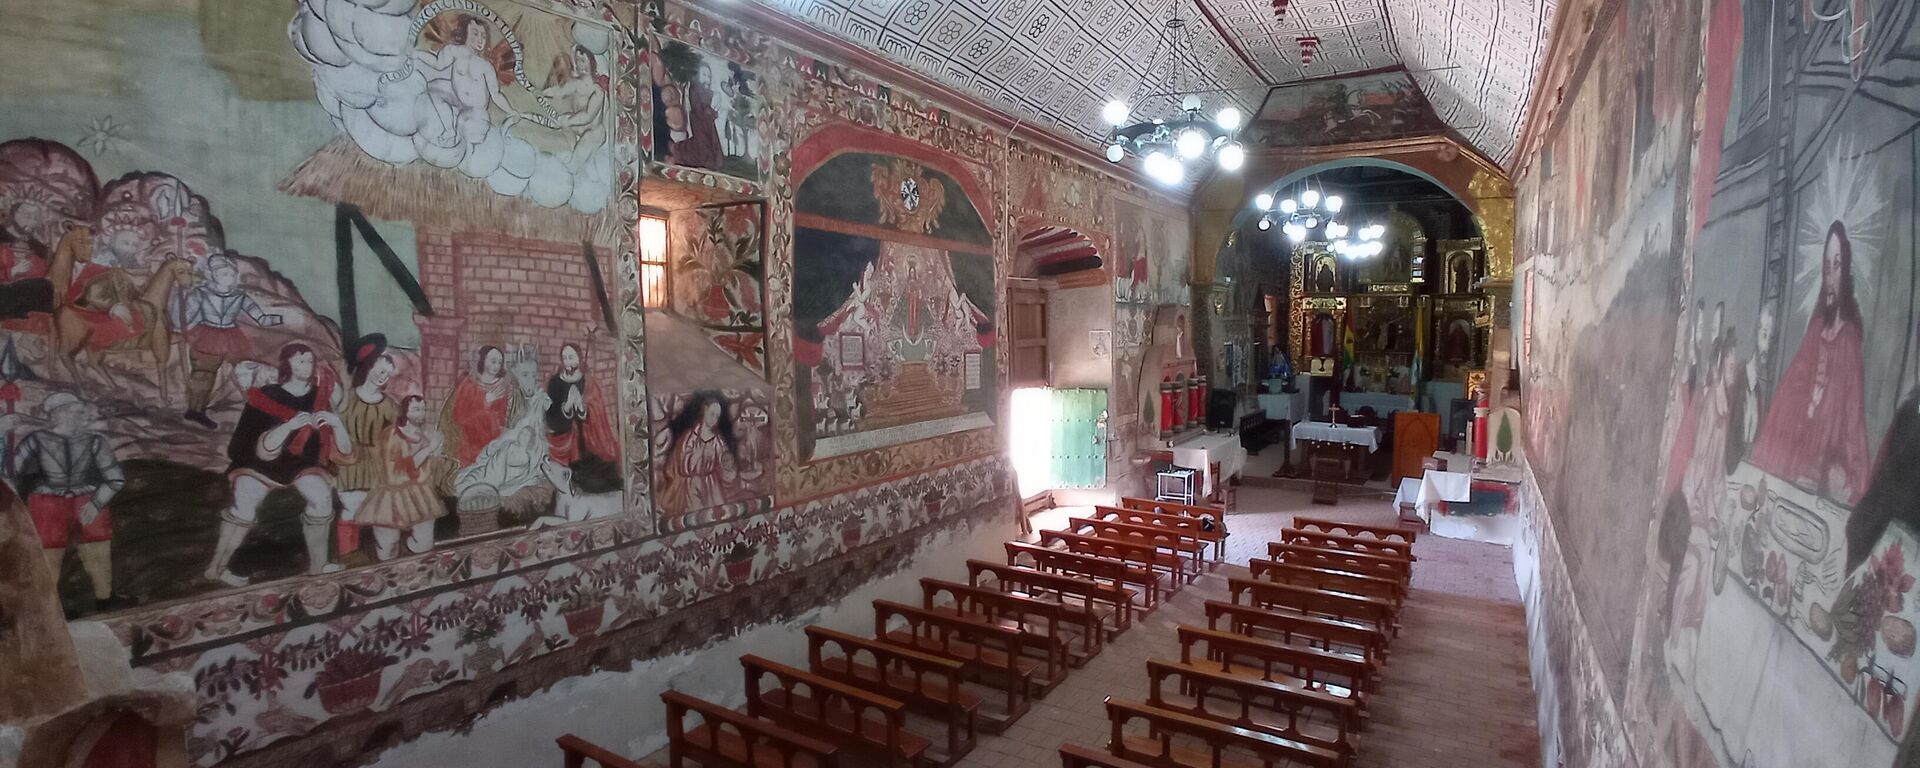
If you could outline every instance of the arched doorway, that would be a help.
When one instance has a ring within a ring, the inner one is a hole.
[[[1016,244],[1007,297],[1011,400],[1007,436],[1023,498],[1062,488],[1097,487],[1106,484],[1105,445],[1098,442],[1114,377],[1111,347],[1113,303],[1099,246],[1087,235],[1069,228],[1043,225],[1025,228]]]

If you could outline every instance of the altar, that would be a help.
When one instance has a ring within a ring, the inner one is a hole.
[[[1209,499],[1214,497],[1217,484],[1223,483],[1239,475],[1245,466],[1247,451],[1241,446],[1238,433],[1205,433],[1175,444],[1171,448],[1173,464],[1198,470],[1201,481],[1199,495]]]

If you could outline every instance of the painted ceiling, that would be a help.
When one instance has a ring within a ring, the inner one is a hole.
[[[1208,112],[1230,103],[1253,115],[1272,86],[1397,66],[1408,69],[1440,118],[1484,153],[1503,163],[1510,159],[1536,67],[1545,46],[1556,0],[933,0],[757,0],[773,8],[1011,113],[1094,143],[1106,137],[1099,107],[1113,97],[1136,105],[1136,115],[1159,116],[1173,110],[1167,91],[1201,91]],[[1170,79],[1165,25],[1177,2],[1187,25],[1187,52],[1177,84]]]

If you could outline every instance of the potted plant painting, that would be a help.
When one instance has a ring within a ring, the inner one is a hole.
[[[324,710],[331,715],[340,716],[359,712],[369,707],[379,693],[382,673],[385,668],[397,662],[398,658],[373,649],[357,646],[340,651],[327,660],[316,675],[309,693],[317,695]]]
[[[577,638],[588,637],[598,633],[604,618],[607,594],[605,590],[590,586],[583,586],[568,594],[563,600],[558,609],[570,634]]]
[[[727,551],[724,557],[724,567],[727,578],[736,584],[743,583],[751,576],[754,558],[757,553],[757,548],[745,542],[736,542]]]

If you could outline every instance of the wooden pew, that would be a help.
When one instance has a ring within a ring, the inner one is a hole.
[[[866,765],[883,765],[895,768],[914,768],[927,765],[926,752],[930,744],[926,739],[905,729],[905,704],[801,669],[747,654],[739,659],[745,672],[748,715],[814,735],[827,742],[837,744],[848,761]]]
[[[1248,568],[1254,578],[1283,583],[1380,598],[1392,604],[1396,612],[1403,608],[1406,586],[1393,578],[1350,573],[1342,570],[1257,558],[1249,559]]]
[[[1349,731],[1363,721],[1363,714],[1354,701],[1319,690],[1278,682],[1256,680],[1199,666],[1152,658],[1146,662],[1151,687],[1147,704],[1308,744],[1335,753],[1341,766],[1350,763],[1355,747]],[[1170,690],[1166,684],[1170,679],[1176,683]]]
[[[968,584],[975,587],[996,589],[1009,594],[1050,601],[1059,608],[1059,620],[1074,629],[1081,641],[1079,652],[1069,651],[1070,658],[1079,657],[1073,664],[1079,666],[1103,648],[1110,620],[1115,633],[1125,628],[1130,619],[1131,596],[1121,588],[1091,580],[996,562],[968,559]]]
[[[1388,643],[1386,633],[1370,625],[1282,610],[1268,610],[1257,607],[1210,600],[1204,603],[1209,629],[1222,630],[1254,637],[1274,637],[1283,642],[1303,644],[1328,650],[1340,650],[1356,654],[1378,667],[1385,664]]]
[[[1176,556],[1185,568],[1181,574],[1186,581],[1192,582],[1205,570],[1207,545],[1196,537],[1171,529],[1148,525],[1137,525],[1084,517],[1068,517],[1067,531],[1106,539],[1135,541],[1151,544],[1163,552]]]
[[[670,689],[661,696],[666,706],[669,756],[668,768],[685,768],[687,759],[695,760],[704,768],[837,768],[842,765],[835,746],[795,732],[770,722],[760,720]],[[698,713],[703,722],[691,730],[687,730],[686,715]]]
[[[921,578],[923,596],[922,607],[928,610],[965,618],[971,618],[1020,632],[1029,657],[1041,659],[1042,666],[1034,675],[1038,695],[1044,696],[1064,681],[1068,668],[1068,651],[1075,637],[1065,632],[1059,604],[996,590],[931,578]]]
[[[1408,527],[1370,525],[1306,516],[1295,516],[1292,521],[1292,527],[1302,530],[1336,534],[1354,537],[1369,537],[1384,540],[1395,540],[1413,545],[1417,538],[1417,530]]]
[[[1223,560],[1227,533],[1224,528],[1208,519],[1193,518],[1182,515],[1158,513],[1101,505],[1095,505],[1093,517],[1108,521],[1168,528],[1212,544],[1214,549],[1213,559],[1217,562]]]
[[[1109,750],[1117,756],[1160,768],[1249,768],[1279,764],[1334,767],[1339,765],[1339,756],[1331,751],[1265,733],[1223,724],[1142,703],[1108,697],[1105,702],[1111,726]],[[1143,719],[1150,729],[1147,736],[1130,736],[1125,732],[1128,723]],[[1204,744],[1198,749],[1175,743],[1174,735]],[[1235,752],[1249,752],[1257,759],[1251,762]]]
[[[1228,583],[1232,603],[1258,607],[1274,607],[1301,613],[1325,616],[1361,623],[1394,637],[1398,635],[1396,614],[1391,604],[1377,598],[1251,579],[1230,578]]]
[[[1076,744],[1064,744],[1058,749],[1062,760],[1062,768],[1152,768],[1141,763],[1117,757],[1105,752]]]
[[[1070,552],[1112,559],[1129,565],[1144,566],[1167,574],[1168,579],[1161,593],[1164,599],[1165,592],[1177,590],[1183,585],[1185,562],[1182,558],[1162,552],[1154,545],[1133,540],[1118,540],[1077,534],[1059,530],[1042,530],[1038,532],[1042,547],[1051,547],[1057,544]]]
[[[1161,596],[1161,580],[1149,565],[1137,565],[1104,557],[1014,541],[1004,543],[1008,565],[1027,565],[1035,569],[1106,582],[1128,593],[1130,603],[1134,597],[1139,597],[1142,610],[1149,611],[1158,606]],[[1127,618],[1131,619],[1133,611],[1129,610]]]
[[[641,768],[641,764],[583,739],[569,732],[555,740],[562,751],[565,768],[584,768],[589,761],[603,768]]]
[[[818,626],[805,627],[809,643],[809,666],[814,673],[903,702],[911,710],[943,720],[947,725],[947,740],[944,764],[952,765],[977,745],[976,714],[981,698],[961,688],[964,674],[962,663],[922,653],[903,647]],[[826,655],[829,648],[839,651],[839,656]]]
[[[1403,584],[1410,584],[1411,564],[1405,561],[1340,550],[1279,542],[1270,542],[1267,546],[1268,556],[1282,562],[1287,562],[1393,579]]]
[[[1194,505],[1132,497],[1121,497],[1119,506],[1123,508],[1163,514],[1175,514],[1198,519],[1212,519],[1223,532],[1227,529],[1225,509],[1217,506],[1207,505]]]
[[[1357,655],[1277,642],[1188,625],[1181,625],[1177,628],[1182,663],[1213,667],[1219,671],[1253,677],[1260,680],[1299,683],[1353,699],[1364,709],[1365,698],[1374,688],[1377,669]],[[1205,654],[1195,654],[1195,646],[1205,644]]]
[[[1373,538],[1355,537],[1287,528],[1282,531],[1282,540],[1286,542],[1374,555],[1385,558],[1401,560],[1410,563],[1417,560],[1412,551],[1412,545],[1404,542],[1388,541]]]
[[[1001,732],[1028,711],[1032,677],[1040,664],[1024,656],[1021,632],[971,619],[943,614],[886,600],[874,600],[875,635],[882,640],[924,653],[960,662],[967,678],[1006,691],[1004,712],[979,711],[980,719],[994,732]],[[889,630],[889,625],[895,617],[906,623],[902,629]]]

